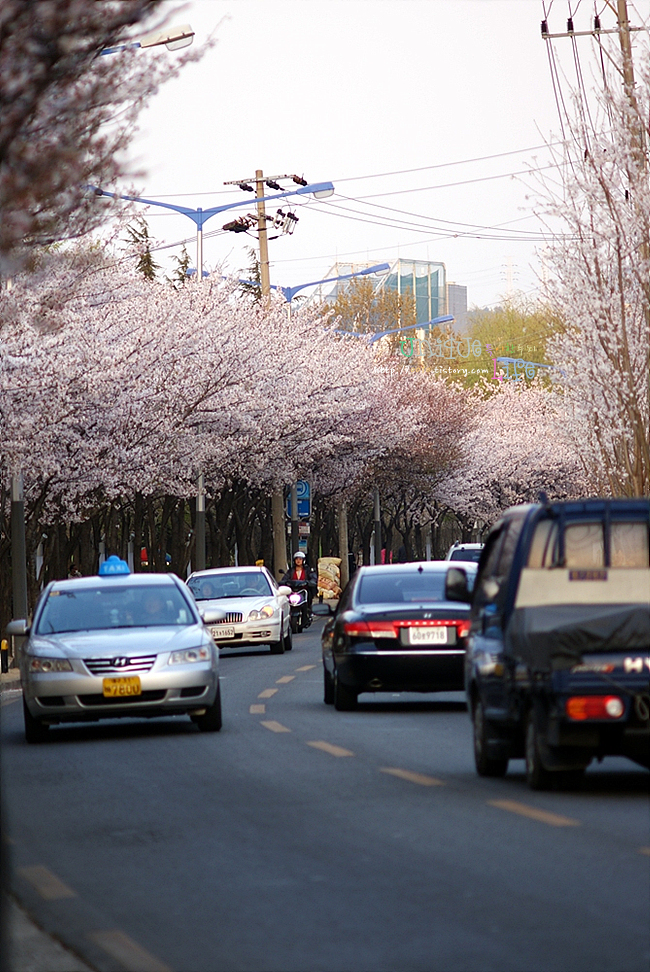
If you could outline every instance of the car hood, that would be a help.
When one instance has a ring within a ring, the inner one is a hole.
[[[202,600],[197,603],[201,611],[210,610],[220,610],[228,613],[239,612],[243,614],[245,619],[252,609],[259,610],[267,604],[269,604],[275,609],[277,605],[276,599],[273,595],[239,597],[223,598],[211,600]]]
[[[57,656],[60,652],[67,657],[75,658],[100,657],[120,655],[151,654],[196,647],[208,639],[203,625],[194,625],[107,629],[96,631],[80,631],[49,635],[35,635],[30,638],[28,651],[33,654]]]

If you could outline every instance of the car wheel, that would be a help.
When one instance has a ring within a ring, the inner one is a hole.
[[[537,718],[533,709],[530,709],[527,716],[525,752],[526,768],[526,777],[529,787],[534,790],[546,790],[550,788],[552,780],[552,775],[543,765],[540,752],[540,738]]]
[[[25,738],[27,743],[34,744],[41,743],[47,739],[50,727],[33,716],[30,712],[23,696],[23,707]]]
[[[270,643],[270,650],[271,654],[278,655],[282,655],[285,651],[285,641],[283,633],[281,632],[280,640],[276,642]]]
[[[474,753],[476,769],[479,775],[487,777],[504,777],[508,768],[508,759],[496,759],[488,755],[488,737],[489,723],[485,716],[483,704],[479,697],[476,702],[473,712],[473,725]]]
[[[341,683],[335,674],[333,685],[333,700],[336,710],[341,711],[351,711],[355,709],[357,705],[358,693],[351,688]]]
[[[203,715],[197,716],[191,716],[191,718],[201,732],[217,732],[221,730],[222,726],[222,713],[220,692],[220,688],[218,685],[216,697],[212,705],[208,707]]]
[[[324,702],[330,705],[334,703],[334,682],[330,674],[324,666],[323,672],[324,674]]]

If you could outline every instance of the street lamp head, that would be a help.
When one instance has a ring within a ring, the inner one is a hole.
[[[334,188],[332,185],[331,188],[326,188],[312,192],[315,199],[322,199],[330,197],[334,192]]]

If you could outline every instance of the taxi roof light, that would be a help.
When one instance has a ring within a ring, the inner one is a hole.
[[[131,572],[127,563],[116,555],[110,555],[100,566],[98,572],[99,576],[118,576],[131,574]]]

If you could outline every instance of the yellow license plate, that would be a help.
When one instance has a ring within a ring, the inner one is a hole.
[[[106,697],[120,697],[140,695],[142,693],[140,676],[122,676],[124,677],[103,678],[103,695]]]

